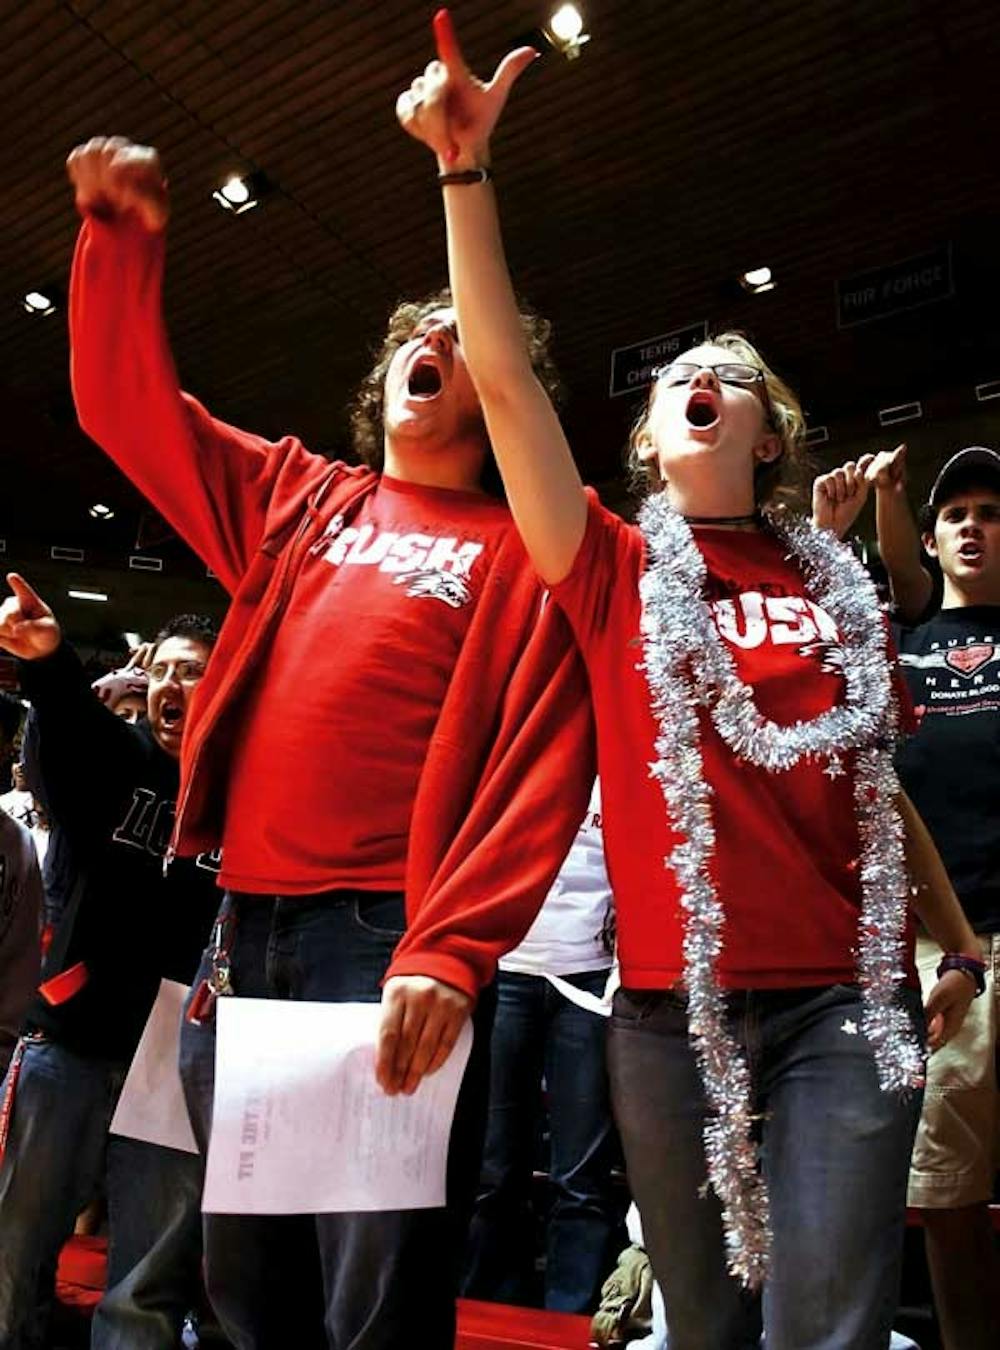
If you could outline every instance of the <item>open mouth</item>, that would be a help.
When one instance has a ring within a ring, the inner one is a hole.
[[[707,429],[716,425],[719,420],[718,406],[714,394],[707,390],[701,390],[693,392],[688,401],[685,412],[686,419],[690,427],[697,429]]]
[[[411,397],[421,399],[434,399],[442,390],[442,379],[440,370],[436,364],[426,359],[419,359],[410,370],[408,381],[408,392]]]
[[[183,708],[179,705],[172,703],[165,703],[161,710],[161,720],[165,729],[170,730],[177,730],[182,722],[184,714]]]

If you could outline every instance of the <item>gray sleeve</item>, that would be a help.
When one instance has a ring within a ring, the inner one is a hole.
[[[25,1012],[40,980],[40,932],[42,909],[42,884],[34,843],[29,831],[0,810],[0,1075],[4,1072],[21,1030]]]

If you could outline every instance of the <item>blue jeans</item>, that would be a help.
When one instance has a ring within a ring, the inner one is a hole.
[[[762,1301],[768,1350],[886,1350],[898,1293],[909,1157],[922,1102],[919,1091],[904,1097],[880,1091],[871,1050],[860,1030],[860,996],[856,987],[840,985],[821,989],[735,992],[729,996],[730,1031],[748,1055],[761,1121],[762,1162],[770,1193],[773,1236],[772,1270]],[[675,991],[619,990],[609,1034],[609,1072],[631,1187],[640,1210],[646,1246],[663,1291],[672,1350],[750,1350],[760,1339],[759,1306],[726,1271],[719,1205],[713,1193],[704,1194],[706,1171],[702,1137],[705,1103],[694,1055],[688,1042],[686,999]],[[924,1030],[918,992],[908,989],[902,994],[917,1028]]]
[[[534,1302],[534,1236],[531,1197],[544,1076],[551,1145],[550,1174],[553,1198],[546,1234],[545,1307],[578,1314],[594,1310],[602,1283],[612,1266],[616,1218],[609,1180],[613,1154],[613,1127],[606,1064],[606,1020],[573,1004],[542,976],[503,971],[498,974],[498,1004],[492,1039],[489,1116],[480,1186],[470,1233],[469,1258],[464,1291],[470,1297],[524,1305]],[[607,970],[568,976],[572,984],[598,995],[603,992]]]
[[[201,1161],[197,1156],[107,1134],[126,1068],[114,1062],[81,1056],[40,1036],[27,1041],[16,1093],[7,1150],[0,1175],[0,1350],[35,1350],[45,1342],[36,1309],[46,1299],[60,1249],[72,1232],[77,1214],[90,1202],[106,1170],[110,1236],[107,1292],[93,1317],[92,1350],[176,1350],[185,1313],[197,1302],[199,1288]]]
[[[221,1325],[238,1350],[396,1350],[410,1342],[425,1350],[452,1350],[455,1333],[455,1302],[462,1249],[480,1164],[488,1082],[489,1036],[495,995],[488,989],[481,994],[474,1017],[474,1045],[459,1097],[449,1153],[447,1208],[396,1212],[278,1216],[204,1215],[207,1291]],[[379,1002],[380,983],[405,924],[402,896],[339,891],[308,897],[226,896],[222,910],[236,918],[230,959],[231,979],[237,996],[331,1002]],[[185,1021],[181,1038],[181,1075],[199,1147],[208,1149],[214,1083],[215,1019],[197,1025]],[[211,969],[207,951],[193,988]]]

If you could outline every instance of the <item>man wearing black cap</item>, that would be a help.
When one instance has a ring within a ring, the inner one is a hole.
[[[898,632],[900,657],[919,720],[919,729],[903,748],[896,761],[902,784],[930,829],[968,917],[982,944],[983,968],[966,957],[957,958],[979,992],[959,1033],[930,1058],[923,1115],[915,1144],[908,1201],[922,1212],[932,1281],[945,1350],[983,1350],[1000,1345],[995,1257],[988,1205],[996,1176],[1000,1111],[996,1064],[999,1018],[997,972],[1000,965],[1000,630],[1000,454],[978,445],[958,451],[942,467],[919,518],[919,535],[906,501],[903,446],[866,464],[866,480],[875,487],[880,550],[889,570],[897,612],[913,625]],[[920,936],[916,954],[922,982],[933,981],[943,954],[927,936]],[[941,568],[943,589],[940,611],[926,619],[935,587],[920,559],[919,542]]]

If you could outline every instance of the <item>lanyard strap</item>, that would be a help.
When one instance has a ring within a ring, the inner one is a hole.
[[[0,1165],[2,1165],[7,1147],[16,1091],[28,1038],[21,1037],[16,1046],[8,1068],[2,1102],[0,1102]]]
[[[230,904],[221,911],[216,919],[213,931],[209,974],[199,982],[188,1004],[185,1020],[195,1025],[202,1025],[212,1021],[214,1017],[216,999],[221,996],[231,996],[235,994],[231,981],[231,955],[234,943],[237,918],[234,905]]]

